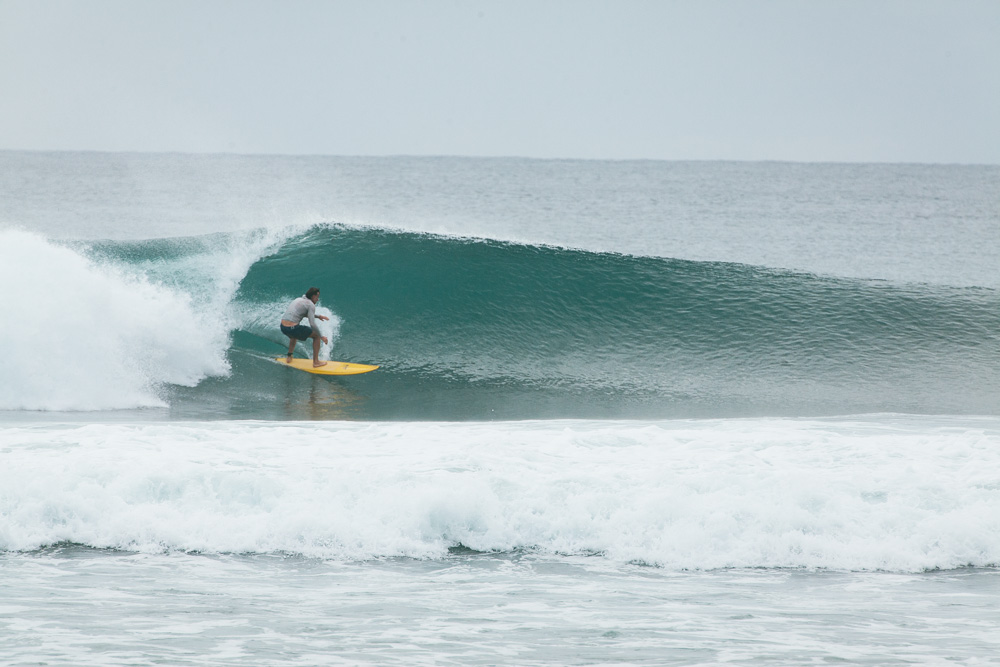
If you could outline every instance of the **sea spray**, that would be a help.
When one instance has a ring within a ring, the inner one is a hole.
[[[7,317],[0,344],[7,352],[0,361],[0,409],[65,410],[105,409],[163,405],[155,390],[164,383],[193,386],[206,376],[226,374],[226,329],[220,321],[205,321],[188,295],[151,282],[145,276],[111,265],[94,263],[69,248],[58,246],[30,233],[6,229],[0,233],[0,307]]]

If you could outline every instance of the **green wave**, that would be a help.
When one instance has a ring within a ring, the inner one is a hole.
[[[269,309],[317,285],[322,291],[322,302],[342,319],[334,358],[381,364],[384,368],[368,376],[331,381],[298,374],[264,362],[286,343],[267,317],[240,327],[233,335],[233,376],[174,394],[176,413],[204,415],[198,410],[263,417],[300,416],[298,398],[315,405],[317,386],[337,417],[431,419],[792,415],[892,412],[997,414],[1000,407],[1000,296],[995,290],[840,279],[736,264],[632,256],[376,229],[319,225],[289,239],[250,266],[233,301],[240,309]],[[112,253],[129,261],[176,261],[187,250],[213,244],[188,239],[148,243]]]

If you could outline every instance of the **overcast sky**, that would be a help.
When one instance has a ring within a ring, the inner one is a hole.
[[[358,155],[485,155],[538,157],[1000,163],[1000,0],[653,1],[356,1],[0,0],[0,149],[217,152]]]

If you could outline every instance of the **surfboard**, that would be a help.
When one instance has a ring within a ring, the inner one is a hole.
[[[286,361],[286,357],[279,357],[274,360],[284,366],[307,372],[312,374],[325,375],[351,375],[365,373],[378,369],[380,366],[336,361],[329,361],[326,365],[314,368],[312,359],[293,358],[290,364]]]

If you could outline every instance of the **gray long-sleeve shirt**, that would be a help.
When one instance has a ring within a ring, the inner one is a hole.
[[[315,318],[315,305],[312,301],[303,296],[296,299],[289,305],[281,319],[290,321],[297,325],[304,317],[308,317],[310,325],[314,330],[319,330]]]

